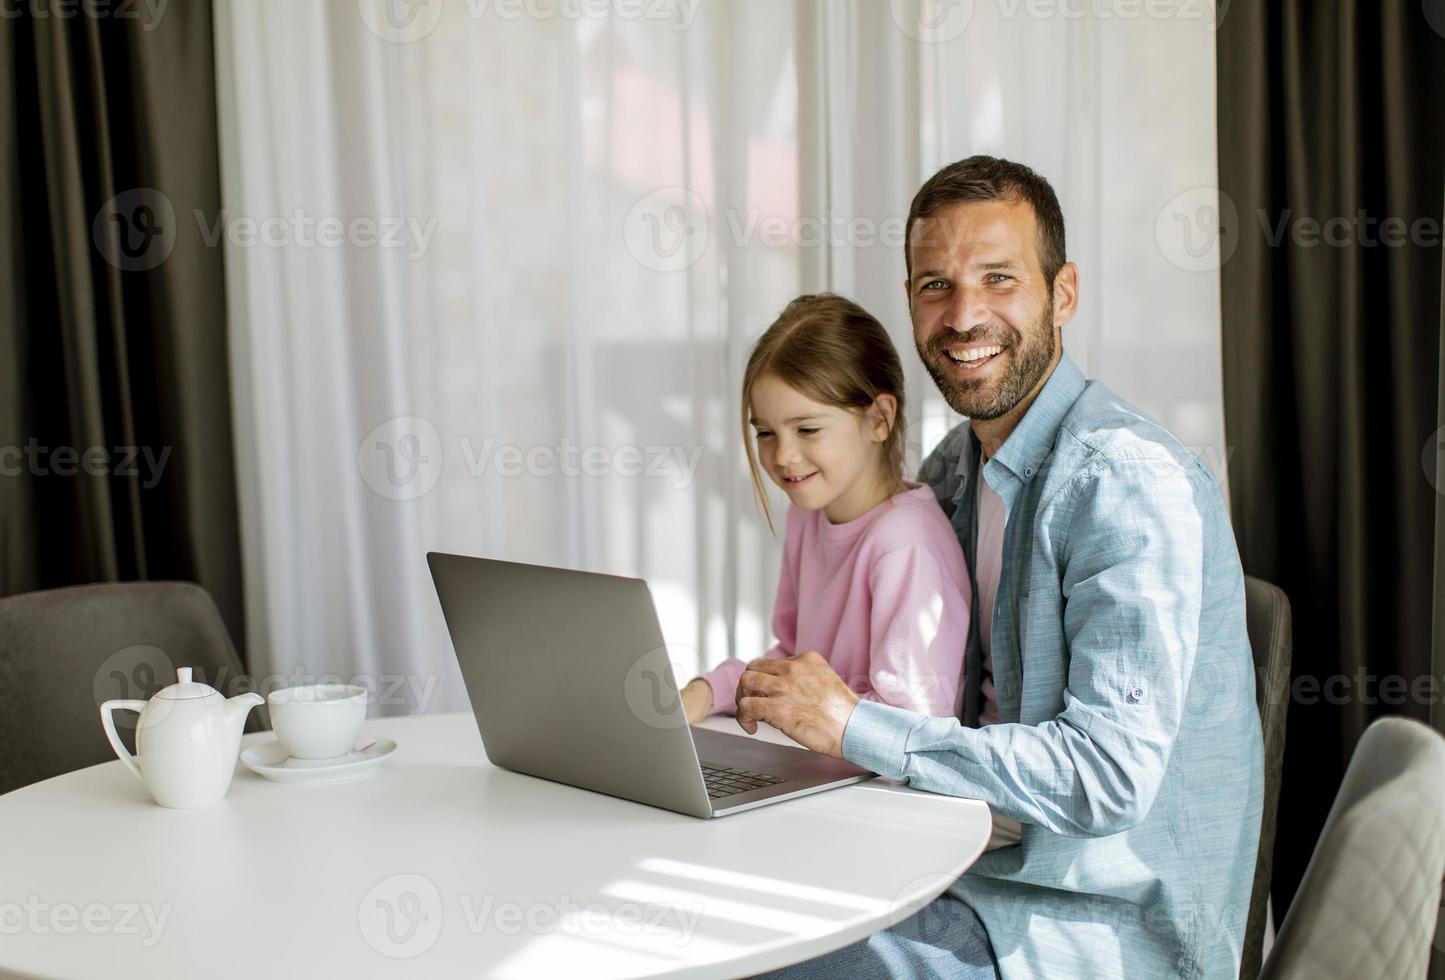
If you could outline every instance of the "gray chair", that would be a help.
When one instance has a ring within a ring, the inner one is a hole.
[[[1273,855],[1277,826],[1277,807],[1281,781],[1292,658],[1292,618],[1289,600],[1279,588],[1261,579],[1245,576],[1247,630],[1256,669],[1256,697],[1262,728],[1264,764],[1264,796],[1257,861],[1243,947],[1240,977],[1255,977],[1259,973],[1269,905]]]
[[[229,696],[250,689],[227,631],[209,594],[195,584],[179,582],[140,582],[91,585],[34,592],[0,599],[0,793],[114,758],[100,725],[99,703],[112,698],[144,699],[176,681],[176,667],[193,666],[195,676]],[[133,751],[134,712],[117,712],[115,717],[123,739]],[[248,730],[260,730],[263,724],[256,710],[248,719]]]
[[[1364,977],[1425,978],[1445,874],[1445,737],[1421,723],[1393,716],[1370,724],[1357,746],[1301,884],[1264,967],[1260,980],[1353,980]]]

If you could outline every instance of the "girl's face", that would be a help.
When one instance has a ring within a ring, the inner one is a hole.
[[[829,521],[835,524],[851,521],[884,500],[893,492],[896,482],[884,472],[883,449],[897,404],[891,395],[881,395],[869,411],[857,412],[818,403],[770,374],[755,381],[750,396],[751,421],[754,428],[759,462],[794,505],[807,510],[823,509]]]

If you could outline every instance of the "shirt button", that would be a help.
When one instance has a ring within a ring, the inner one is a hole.
[[[1126,698],[1131,702],[1136,703],[1142,700],[1144,696],[1144,691],[1142,687],[1136,686],[1126,691]]]
[[[1034,474],[1034,469],[1031,467],[1026,467],[1024,473],[1026,477],[1032,477]]]

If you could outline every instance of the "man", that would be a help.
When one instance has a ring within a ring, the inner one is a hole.
[[[918,191],[908,217],[906,288],[917,351],[949,405],[969,419],[945,438],[920,470],[958,531],[974,582],[963,723],[859,700],[816,652],[750,663],[738,686],[738,719],[750,733],[764,720],[806,745],[920,789],[980,799],[1023,826],[1020,844],[988,853],[918,916],[861,943],[784,972],[798,976],[939,976],[1042,980],[1117,977],[1236,977],[1257,849],[1262,795],[1262,749],[1245,621],[1243,577],[1223,497],[1206,466],[1165,429],[1097,382],[1088,382],[1061,347],[1061,329],[1077,311],[1079,271],[1065,256],[1063,216],[1049,183],[1021,164],[978,155],[944,168]]]

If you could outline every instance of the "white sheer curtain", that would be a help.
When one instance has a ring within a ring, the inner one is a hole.
[[[903,297],[902,224],[913,190],[940,165],[977,151],[1009,156],[1038,168],[1059,190],[1083,284],[1083,310],[1064,337],[1078,361],[1201,447],[1223,446],[1216,275],[1171,262],[1155,220],[1181,192],[1214,184],[1213,33],[1192,17],[1085,18],[1006,1],[768,0],[217,0],[226,249],[251,659],[262,675],[359,677],[377,687],[386,712],[458,709],[466,704],[423,556],[434,549],[640,575],[652,584],[678,674],[765,649],[779,549],[752,504],[738,431],[737,383],[750,343],[794,294],[830,288],[853,296],[885,320],[908,364],[915,458],[953,424],[913,354]]]

